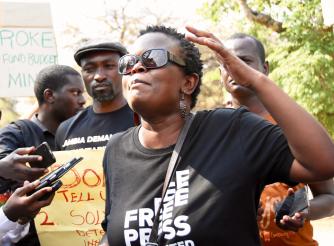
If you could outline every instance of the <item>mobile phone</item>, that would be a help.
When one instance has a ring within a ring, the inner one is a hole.
[[[293,193],[287,196],[282,203],[278,203],[276,207],[276,215],[275,219],[276,223],[279,223],[281,219],[282,219],[284,215],[293,216],[296,212],[300,212],[308,208],[309,207],[309,203],[307,186],[304,186],[304,187]]]
[[[56,159],[52,152],[50,147],[47,142],[44,142],[38,146],[35,151],[30,154],[31,155],[39,155],[43,157],[44,158],[40,161],[35,161],[29,162],[29,163],[31,167],[46,168],[56,162]]]
[[[74,158],[70,161],[62,165],[50,173],[40,179],[40,184],[36,187],[34,191],[28,194],[29,195],[30,195],[38,190],[39,190],[45,187],[51,187],[54,189],[59,189],[62,184],[61,182],[58,182],[60,178],[64,175],[72,168],[84,158],[82,157],[78,157],[80,158]]]
[[[70,161],[62,165],[50,173],[40,179],[40,185],[37,187],[35,188],[37,189],[40,187],[44,187],[49,186],[54,182],[59,179],[65,174],[78,163],[84,158],[82,157],[78,157],[80,158],[74,158]]]
[[[55,192],[59,189],[62,185],[63,184],[61,180],[59,180],[55,181],[50,187],[53,189],[51,191],[45,194],[40,198],[38,199],[41,200],[46,200]],[[35,192],[38,190],[33,191]]]

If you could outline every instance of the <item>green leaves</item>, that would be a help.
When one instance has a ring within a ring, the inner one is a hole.
[[[0,108],[2,112],[2,116],[0,122],[0,127],[3,127],[10,123],[18,118],[18,115],[13,109],[15,105],[15,102],[12,100],[8,98],[0,98]]]
[[[334,137],[334,35],[333,28],[328,28],[323,25],[323,20],[320,0],[300,0],[296,1],[286,0],[253,0],[243,1],[251,9],[253,13],[261,13],[269,15],[276,21],[282,22],[283,26],[283,31],[279,33],[274,32],[266,26],[256,21],[244,18],[240,18],[241,4],[239,6],[240,0],[215,0],[212,5],[206,5],[202,12],[215,23],[223,22],[227,17],[231,23],[231,16],[235,16],[232,28],[234,27],[233,32],[243,32],[251,34],[255,36],[265,44],[267,54],[267,58],[270,64],[270,77],[277,83],[292,97],[307,110],[320,120],[330,133]]]
[[[276,67],[272,72],[270,76],[275,81],[292,97],[298,101],[301,105],[321,121],[332,135],[334,135],[334,61],[329,55],[320,51],[312,52],[308,45],[306,45],[287,53],[283,46],[283,48],[279,48],[267,58],[277,65]]]

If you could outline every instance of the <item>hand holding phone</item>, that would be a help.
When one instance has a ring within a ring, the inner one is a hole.
[[[44,142],[38,146],[35,151],[34,151],[29,155],[39,155],[43,157],[42,161],[37,161],[29,162],[30,166],[33,167],[42,168],[46,168],[56,162],[56,159],[52,152],[50,146],[46,143],[48,142]]]
[[[62,165],[50,173],[40,179],[40,183],[31,194],[45,187],[52,187],[52,192],[49,193],[51,194],[55,191],[59,189],[61,187],[62,183],[59,179],[64,175],[72,168],[84,158],[82,157],[78,157],[80,158],[74,158],[70,161]],[[48,197],[44,198],[44,196],[42,197],[45,199],[49,198]]]
[[[61,187],[63,184],[61,180],[58,180],[56,181],[52,184],[49,186],[53,189],[51,191],[45,194],[40,198],[37,200],[46,200]],[[36,188],[34,192],[38,191],[37,190]],[[41,189],[44,187],[40,188]]]
[[[304,187],[295,192],[292,193],[288,195],[282,203],[278,203],[276,207],[276,216],[275,218],[276,224],[279,224],[284,215],[287,215],[291,217],[295,215],[295,213],[300,212],[301,212],[309,207],[309,203],[308,196],[307,186],[304,186]]]
[[[27,162],[36,161],[38,160],[37,156],[31,155],[29,154],[36,148],[32,147],[22,147],[24,148],[19,148],[15,150],[0,160],[0,176],[11,180],[2,180],[3,184],[2,184],[0,189],[0,193],[5,193],[8,188],[12,183],[14,181],[22,183],[26,180],[31,182],[43,176],[46,172],[45,168],[32,168],[26,165]]]
[[[16,189],[6,202],[2,208],[6,216],[12,221],[16,221],[21,224],[26,223],[37,215],[41,208],[49,205],[52,201],[52,196],[53,192],[51,191],[43,190],[38,193],[31,194],[31,196],[27,194],[32,192],[38,184],[39,182],[35,181],[31,183],[25,181],[22,187]],[[45,196],[43,195],[47,195],[44,200],[40,200]]]

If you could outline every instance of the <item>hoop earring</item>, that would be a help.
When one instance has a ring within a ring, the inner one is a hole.
[[[180,100],[179,105],[180,114],[182,118],[185,118],[187,113],[187,106],[185,102],[184,94],[185,93],[181,92],[181,96]]]

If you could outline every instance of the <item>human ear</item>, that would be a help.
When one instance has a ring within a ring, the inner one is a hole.
[[[54,97],[54,93],[53,90],[52,90],[48,88],[46,89],[45,89],[43,93],[44,101],[51,104],[54,103],[55,99]]]
[[[199,75],[197,73],[193,73],[189,75],[187,75],[186,74],[185,79],[183,83],[181,88],[182,92],[188,95],[191,95],[197,87],[197,86],[199,82]]]

